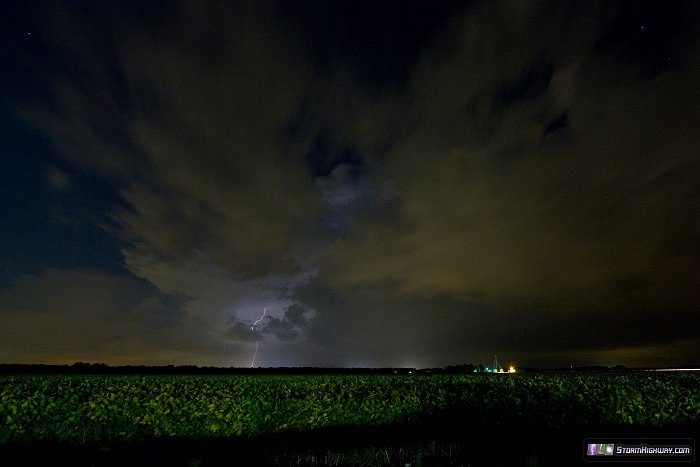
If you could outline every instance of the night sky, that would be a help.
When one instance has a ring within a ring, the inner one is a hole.
[[[17,1],[3,3],[0,35],[0,363],[74,363],[240,366],[254,366],[423,367],[492,362],[542,368],[574,365],[697,366],[700,361],[700,2],[648,1],[393,1],[169,2],[141,1]]]

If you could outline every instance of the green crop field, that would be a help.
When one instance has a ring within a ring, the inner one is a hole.
[[[696,428],[700,419],[700,374],[639,372],[620,374],[421,375],[206,376],[124,376],[94,375],[0,376],[0,447],[16,457],[36,446],[80,452],[103,452],[103,461],[116,451],[142,448],[151,453],[155,446],[205,446],[239,455],[245,447],[256,448],[255,464],[277,463],[312,464],[335,464],[396,465],[396,461],[429,465],[419,457],[440,457],[436,450],[458,450],[434,465],[445,465],[470,457],[469,448],[454,438],[464,439],[486,433],[511,437],[518,434],[596,431],[653,430],[654,434],[669,427],[682,431]],[[188,465],[201,465],[207,457],[194,455],[177,459]],[[495,440],[489,446],[498,446],[503,440]],[[505,447],[502,456],[513,454]]]

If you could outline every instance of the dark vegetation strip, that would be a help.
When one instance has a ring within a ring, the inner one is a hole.
[[[642,374],[625,375],[347,376],[0,376],[0,465],[55,465],[59,458],[76,465],[402,465],[574,465],[581,460],[582,438],[593,436],[665,436],[686,437],[699,432],[700,410],[699,374]]]

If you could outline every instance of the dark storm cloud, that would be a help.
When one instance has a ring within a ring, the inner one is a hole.
[[[691,244],[698,234],[699,167],[696,157],[698,119],[692,108],[698,104],[697,74],[688,68],[668,66],[642,81],[634,67],[644,70],[649,64],[620,59],[617,47],[601,48],[600,36],[610,25],[593,21],[603,11],[611,23],[631,13],[624,7],[616,11],[594,5],[583,9],[560,3],[560,12],[540,4],[498,4],[491,2],[459,22],[423,56],[396,108],[410,108],[418,126],[390,147],[381,164],[399,194],[399,214],[394,218],[355,223],[323,259],[321,271],[336,297],[377,294],[367,307],[357,301],[318,305],[318,340],[344,343],[347,354],[366,352],[375,341],[387,344],[369,354],[390,354],[391,336],[361,339],[346,329],[400,330],[404,319],[418,328],[436,331],[434,342],[418,344],[423,349],[439,349],[431,358],[455,354],[455,349],[508,349],[535,362],[537,352],[560,352],[592,361],[607,350],[628,349],[628,358],[639,364],[662,348],[685,347],[685,362],[698,347],[697,288],[700,278],[692,265],[699,259]],[[697,63],[697,36],[688,30],[672,35],[679,61]],[[408,317],[403,301],[412,295],[424,298],[425,318]],[[437,318],[440,295],[460,303],[445,317]],[[423,340],[406,329],[397,355]],[[685,245],[669,254],[669,244]],[[679,36],[689,40],[680,46]]]
[[[305,327],[308,323],[308,319],[306,315],[310,311],[305,309],[301,306],[297,304],[291,304],[285,311],[284,317],[291,325],[301,327]]]
[[[225,337],[234,341],[238,341],[253,342],[261,340],[263,338],[261,330],[251,329],[253,323],[249,323],[241,321],[235,321],[226,332]]]
[[[287,320],[282,320],[278,318],[271,317],[269,321],[265,327],[265,332],[273,334],[274,336],[283,341],[290,341],[296,339],[298,335],[298,330],[296,330],[291,322]]]
[[[95,171],[120,194],[113,233],[124,242],[123,254],[127,270],[156,286],[162,295],[180,297],[173,326],[185,334],[192,325],[191,349],[213,342],[234,346],[236,364],[249,363],[254,342],[262,341],[259,357],[268,364],[385,365],[428,366],[467,362],[488,362],[494,352],[509,354],[523,364],[546,366],[576,360],[607,364],[642,364],[654,355],[688,360],[698,349],[700,203],[698,149],[700,141],[697,7],[688,2],[677,10],[650,1],[639,10],[632,4],[561,2],[476,2],[467,8],[447,5],[429,13],[413,2],[403,17],[392,8],[304,2],[295,14],[287,3],[184,4],[139,15],[122,6],[84,13],[71,8],[46,8],[46,24],[55,24],[57,55],[47,76],[46,102],[22,113],[53,140],[72,164]],[[270,314],[250,331],[265,306]],[[52,185],[66,187],[54,173]]]
[[[146,284],[136,279],[90,270],[68,270],[48,269],[40,274],[23,276],[7,287],[0,290],[0,314],[3,324],[0,334],[0,358],[4,361],[31,363],[72,363],[76,361],[99,361],[111,364],[123,364],[137,361],[156,364],[169,364],[185,361],[202,363],[210,360],[212,351],[202,337],[208,331],[178,312],[175,300],[159,294]]]
[[[313,319],[315,314],[310,310],[301,306],[294,302],[285,309],[283,318],[269,317],[268,321],[264,324],[263,332],[272,334],[277,338],[283,341],[291,341],[297,339],[302,333],[306,332],[306,328]]]

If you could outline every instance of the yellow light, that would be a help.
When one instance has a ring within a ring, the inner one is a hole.
[[[509,369],[509,373],[513,373],[515,372],[515,368],[512,366],[510,366]]]

